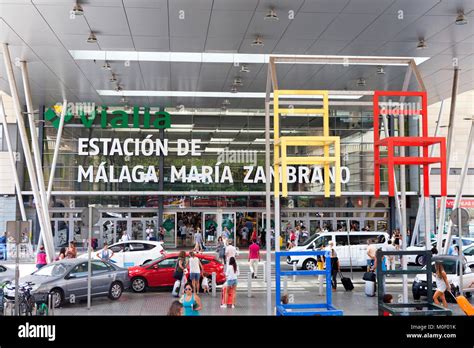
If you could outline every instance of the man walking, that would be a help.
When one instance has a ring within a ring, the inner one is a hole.
[[[248,258],[250,269],[252,273],[252,278],[255,279],[257,278],[258,269],[258,265],[260,261],[260,248],[258,244],[257,245],[256,240],[252,240],[249,249],[249,254]]]

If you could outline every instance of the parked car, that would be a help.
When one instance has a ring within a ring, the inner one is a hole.
[[[442,255],[432,257],[432,272],[435,272],[435,262],[442,262],[445,271],[447,275],[448,281],[458,292],[460,283],[458,256],[453,256]],[[463,264],[464,273],[463,274],[463,290],[466,294],[467,298],[471,296],[474,289],[474,262],[465,262]],[[412,291],[413,297],[416,301],[422,296],[427,296],[427,283],[426,274],[417,274],[412,285]],[[436,287],[435,283],[433,280],[433,294]],[[426,266],[422,267],[425,271]]]
[[[409,264],[424,265],[423,261],[424,259],[422,255],[408,255],[407,259]],[[463,250],[463,252],[465,248],[469,246],[474,245],[474,238],[464,237],[462,237]],[[407,247],[407,251],[421,250],[425,250],[424,243],[420,243],[420,244],[413,246],[411,246]],[[432,247],[436,247],[437,246],[437,242],[433,238],[432,243]],[[457,236],[453,236],[451,241],[456,241],[457,243],[458,238]],[[439,248],[437,252],[440,252]],[[445,240],[444,238],[443,241]]]
[[[335,249],[337,253],[341,267],[366,267],[367,261],[367,239],[377,240],[376,247],[381,248],[387,243],[389,236],[386,232],[372,232],[355,232],[351,233],[343,232],[326,232],[312,236],[301,245],[292,248],[290,251],[305,251],[318,249],[322,246],[328,246],[329,241],[334,241]],[[307,270],[315,269],[317,263],[316,258],[309,256],[287,256],[287,264],[296,263],[297,267]]]
[[[30,283],[32,287],[31,293],[34,295],[48,293],[53,294],[54,306],[58,307],[66,301],[73,302],[87,297],[88,267],[88,262],[79,258],[74,259],[65,259],[51,263],[34,272],[30,275],[20,278],[20,284],[26,283]],[[91,260],[91,267],[92,272],[91,281],[91,295],[95,297],[98,296],[108,296],[111,300],[116,300],[120,298],[124,290],[130,287],[130,281],[128,277],[128,271],[113,264],[99,260]]]
[[[4,283],[8,281],[13,281],[15,277],[15,271],[3,265],[0,265],[0,284]]]
[[[463,253],[468,263],[469,262],[474,262],[474,245],[472,245],[463,250]]]
[[[131,240],[131,241],[118,242],[109,246],[109,249],[115,253],[110,260],[110,262],[115,264],[120,267],[126,268],[140,265],[146,262],[153,260],[162,256],[165,252],[162,241]],[[102,249],[95,252],[91,255],[93,259],[98,259],[100,258],[96,255],[101,253]],[[88,254],[86,253],[79,256],[80,259],[88,259]]]
[[[170,287],[174,285],[175,281],[173,276],[178,258],[178,253],[171,253],[154,260],[146,263],[140,266],[130,267],[129,270],[129,277],[131,281],[131,287],[134,292],[141,292],[145,291],[147,287]],[[216,284],[221,285],[226,281],[224,269],[224,265],[213,256],[204,254],[196,254],[202,263],[204,272],[209,274],[216,273]]]

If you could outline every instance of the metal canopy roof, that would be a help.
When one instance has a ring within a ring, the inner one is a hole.
[[[120,104],[120,96],[100,96],[96,90],[115,89],[110,82],[111,72],[101,69],[105,61],[75,60],[68,50],[100,50],[166,52],[224,52],[262,54],[300,54],[429,57],[419,68],[425,82],[431,103],[450,96],[452,80],[452,58],[458,57],[460,69],[459,93],[474,88],[473,70],[474,60],[474,0],[294,0],[290,1],[242,0],[97,0],[79,1],[84,10],[84,15],[69,19],[75,0],[0,0],[0,42],[9,43],[12,57],[28,61],[34,102],[51,105],[65,98],[69,101],[88,101],[113,105]],[[250,73],[240,73],[240,68],[230,63],[208,63],[132,61],[127,68],[122,61],[110,61],[110,65],[125,90],[153,90],[229,92],[235,77],[240,76],[244,85],[237,90],[244,92],[265,92],[266,64],[249,64]],[[359,89],[401,89],[404,67],[387,66],[383,75],[377,74],[375,67],[294,65],[278,66],[278,73],[285,88],[358,89],[357,80],[362,77],[367,81],[367,86]],[[220,107],[223,98],[146,97],[127,97],[130,104],[173,106],[181,104],[192,107]],[[231,100],[230,108],[264,108],[264,99],[235,98]],[[8,91],[4,65],[0,64],[0,89]],[[455,21],[459,9],[463,9],[469,24],[455,25]],[[274,8],[279,17],[278,22],[263,19],[270,8]],[[264,47],[257,47],[250,45],[257,35],[263,39]],[[92,44],[85,42],[92,30],[97,36],[97,43]],[[422,50],[415,49],[420,38],[426,39],[427,48]],[[294,19],[289,18],[289,11],[294,11]],[[184,11],[184,19],[179,19],[180,11]]]

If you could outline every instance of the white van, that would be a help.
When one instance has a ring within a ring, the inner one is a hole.
[[[335,248],[341,267],[350,267],[352,262],[352,267],[366,267],[367,263],[367,242],[369,239],[375,241],[376,248],[385,248],[389,237],[388,233],[384,232],[369,231],[367,232],[327,232],[316,235],[310,238],[302,244],[289,250],[292,251],[309,251],[318,249],[323,245],[327,247],[330,240],[334,242]],[[286,258],[288,264],[296,263],[298,268],[309,270],[315,268],[317,262],[315,258],[310,256],[290,256]]]

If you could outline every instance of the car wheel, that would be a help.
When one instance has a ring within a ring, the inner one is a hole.
[[[425,261],[424,260],[424,256],[422,255],[418,255],[415,260],[416,265],[420,266],[424,265]]]
[[[413,299],[416,300],[420,300],[420,296],[421,297],[419,293],[417,292],[413,292]]]
[[[147,284],[145,279],[141,277],[137,277],[133,279],[132,280],[131,287],[133,291],[139,293],[139,292],[143,292],[146,290]]]
[[[118,300],[121,296],[123,292],[123,287],[121,283],[119,282],[113,282],[111,285],[109,292],[109,298],[113,300]]]
[[[310,259],[305,260],[303,264],[303,269],[306,270],[313,270],[317,268],[317,263],[315,259],[310,258]]]
[[[55,308],[57,308],[61,306],[64,300],[64,295],[62,290],[57,288],[50,290],[50,294],[52,295],[52,299],[54,307]]]

